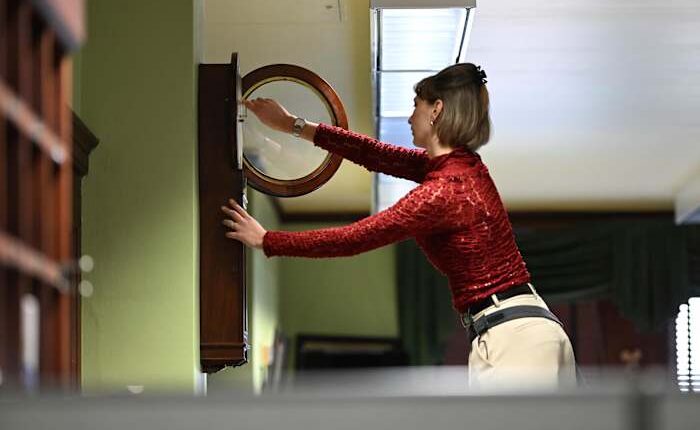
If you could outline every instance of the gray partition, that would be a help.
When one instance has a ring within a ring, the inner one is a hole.
[[[406,369],[300,374],[279,389],[277,393],[254,396],[231,392],[212,392],[206,397],[168,397],[149,394],[82,397],[0,398],[0,429],[19,429],[23,430],[134,429],[169,430],[211,428],[307,430],[323,429],[344,430],[357,429],[436,430],[440,429],[523,430],[603,429],[607,430],[700,429],[700,396],[680,393],[663,375],[610,374],[575,390],[551,393],[520,390],[516,393],[478,392],[466,390],[464,368],[416,368]]]

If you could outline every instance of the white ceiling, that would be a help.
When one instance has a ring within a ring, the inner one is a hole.
[[[586,1],[491,0],[478,3],[468,58],[483,65],[488,74],[493,106],[494,139],[482,152],[509,207],[538,209],[557,208],[602,208],[611,209],[672,208],[675,193],[694,174],[700,174],[700,5],[699,1],[603,0]]]
[[[481,152],[509,208],[524,210],[586,209],[615,210],[671,209],[678,190],[700,174],[700,1],[602,0],[481,0],[478,4],[466,60],[482,65],[487,72],[492,103],[493,139]],[[338,0],[242,1],[205,0],[204,44],[206,62],[225,62],[232,49],[242,51],[242,71],[274,62],[293,62],[313,69],[326,77],[338,90],[348,109],[351,127],[363,132],[372,131],[369,59],[369,0],[341,0],[344,22],[327,15]],[[286,212],[328,212],[369,210],[371,193],[370,176],[362,169],[344,166],[330,184],[307,196],[284,201]],[[245,54],[256,59],[259,64],[246,64]],[[308,9],[308,14],[289,12]]]

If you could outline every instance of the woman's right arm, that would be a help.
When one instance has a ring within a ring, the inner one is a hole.
[[[425,151],[408,149],[380,142],[376,139],[337,127],[324,124],[318,124],[307,121],[299,136],[330,152],[341,156],[372,171],[379,172],[411,180],[417,182],[422,182],[425,175],[425,167],[428,157]],[[288,133],[292,132],[295,117],[273,99],[257,99],[246,102],[246,106],[266,125],[276,130]]]
[[[372,171],[383,173],[421,183],[425,175],[425,167],[428,157],[425,151],[419,150],[412,150],[384,143],[373,138],[337,127],[324,124],[319,124],[316,128],[313,140],[315,145],[339,155]]]

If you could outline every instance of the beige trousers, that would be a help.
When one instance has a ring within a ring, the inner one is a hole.
[[[576,385],[576,371],[574,353],[567,335],[559,324],[546,318],[532,318],[528,317],[512,320],[493,327],[473,340],[468,362],[469,379],[470,387],[480,390],[505,390],[509,391],[550,390],[570,388]],[[503,300],[485,309],[476,315],[474,319],[496,312],[500,309],[522,305],[548,307],[538,295],[525,294]]]

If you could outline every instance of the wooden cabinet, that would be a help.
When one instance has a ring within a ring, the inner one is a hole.
[[[245,179],[242,167],[238,162],[237,136],[236,67],[235,61],[229,65],[199,65],[198,164],[199,178],[200,278],[200,353],[202,370],[208,373],[215,372],[226,366],[236,366],[246,363],[248,349],[245,277],[245,250],[241,243],[234,243],[224,237],[221,221],[223,217],[220,208],[230,198],[234,198],[242,205],[245,186]]]
[[[71,86],[70,52],[81,44],[84,37],[83,0],[0,0],[0,376],[3,388],[31,391],[47,388],[67,389],[77,383],[77,368],[74,351],[78,341],[74,323],[76,315],[75,294],[69,268],[73,268],[72,217],[73,160],[71,133],[72,124],[69,106],[69,94]]]
[[[300,145],[290,136],[276,135],[247,115],[242,101],[249,98],[268,97],[277,99],[295,112],[314,122],[322,121],[347,128],[347,120],[341,101],[330,85],[314,73],[295,65],[269,65],[253,71],[241,78],[238,66],[238,56],[234,53],[229,64],[203,64],[199,65],[198,150],[200,257],[200,353],[202,370],[210,374],[227,366],[238,366],[247,362],[248,334],[245,261],[247,251],[242,244],[224,238],[223,215],[220,209],[231,197],[246,208],[245,190],[247,184],[266,194],[279,197],[292,197],[308,193],[321,186],[331,178],[341,164],[341,158],[311,145]]]

